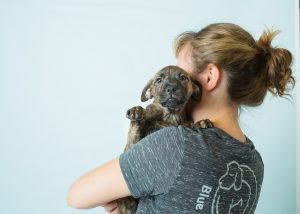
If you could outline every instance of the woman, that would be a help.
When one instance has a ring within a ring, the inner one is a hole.
[[[238,120],[239,107],[243,105],[248,106],[257,106],[262,103],[267,92],[280,96],[285,96],[289,85],[294,86],[294,79],[290,69],[292,57],[288,50],[279,48],[272,48],[271,42],[277,31],[265,31],[257,42],[250,34],[239,26],[228,23],[216,23],[208,26],[198,32],[185,32],[176,39],[175,49],[178,66],[193,74],[203,88],[201,101],[192,104],[189,110],[195,123],[203,119],[208,119],[212,121],[215,127],[206,129],[198,129],[182,126],[165,128],[146,137],[129,151],[81,177],[71,187],[68,196],[68,202],[71,206],[79,208],[91,208],[97,206],[104,206],[108,212],[117,213],[116,205],[113,200],[130,195],[140,199],[137,213],[214,213],[254,213],[260,193],[264,171],[263,162],[250,139],[246,137],[240,127]]]

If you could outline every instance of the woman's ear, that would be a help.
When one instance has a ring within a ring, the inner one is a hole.
[[[221,72],[219,68],[219,67],[212,63],[209,63],[204,70],[199,73],[199,78],[201,82],[202,88],[208,91],[212,91],[217,85],[219,81],[221,76]]]

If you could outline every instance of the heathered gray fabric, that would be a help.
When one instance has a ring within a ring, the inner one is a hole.
[[[260,193],[264,169],[263,163],[259,153],[255,149],[253,144],[247,137],[247,143],[243,144],[237,141],[220,129],[216,128],[202,129],[195,129],[182,126],[164,128],[148,136],[143,139],[131,149],[120,156],[120,165],[124,176],[133,197],[139,198],[139,202],[137,214],[152,214],[156,213],[165,214],[181,214],[185,213],[192,214],[196,213],[211,214],[221,214],[234,213],[243,214],[254,213]]]

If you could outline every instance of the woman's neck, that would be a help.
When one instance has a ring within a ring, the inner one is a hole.
[[[213,102],[207,99],[202,101],[195,104],[193,108],[193,115],[191,115],[193,119],[194,123],[204,119],[208,119],[212,121],[215,127],[222,129],[224,131],[230,135],[234,138],[241,142],[245,142],[246,140],[245,136],[242,131],[239,125],[238,118],[238,106],[233,104],[222,102],[221,101]]]

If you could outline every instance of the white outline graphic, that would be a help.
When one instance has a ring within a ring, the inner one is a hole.
[[[235,213],[246,214],[250,214],[254,212],[253,207],[255,204],[257,196],[257,182],[256,177],[253,171],[249,166],[241,164],[241,166],[237,161],[233,161],[227,164],[227,170],[225,174],[219,179],[219,185],[214,196],[211,212],[211,214],[228,214]]]

